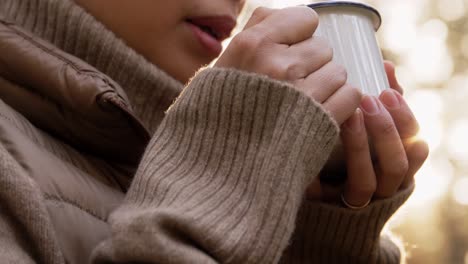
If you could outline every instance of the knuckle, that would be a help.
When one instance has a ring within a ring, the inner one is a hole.
[[[335,64],[334,69],[334,73],[333,75],[339,86],[344,86],[347,81],[348,75],[347,71],[344,66],[337,64]],[[355,89],[351,86],[348,86],[348,89],[350,89],[350,92],[354,92],[351,90]]]
[[[351,97],[356,107],[358,107],[362,99],[363,95],[362,90],[354,86],[349,86]]]
[[[308,24],[310,27],[315,29],[318,25],[319,21],[319,17],[316,11],[309,7],[305,6],[298,7],[304,14],[307,19],[306,21],[310,22]]]
[[[259,30],[254,29],[250,29],[248,30],[240,33],[235,37],[233,38],[232,43],[235,47],[239,49],[239,51],[244,52],[248,50],[255,50],[259,48],[265,43],[266,37],[265,33],[259,32]]]
[[[264,17],[269,14],[269,10],[271,10],[265,7],[260,7],[262,6],[255,8],[252,14],[252,18],[259,18]]]
[[[378,187],[375,192],[374,195],[374,196],[382,199],[389,198],[396,192],[392,190],[392,191],[387,190],[380,187]]]
[[[385,169],[384,173],[385,177],[401,179],[405,177],[409,169],[409,163],[407,159],[405,158],[401,158],[393,161],[391,166],[389,166]]]
[[[300,79],[306,76],[305,71],[300,65],[293,63],[286,66],[285,67],[285,71],[284,76],[289,80],[295,80]]]
[[[427,143],[423,141],[420,141],[416,143],[417,145],[413,148],[409,154],[408,152],[408,159],[412,159],[411,160],[413,163],[422,164],[425,162],[429,155],[429,147]]]
[[[323,37],[319,36],[313,36],[312,40],[313,46],[317,52],[320,56],[319,58],[322,60],[323,64],[325,64],[332,61],[334,55],[334,51],[330,44],[328,40]]]
[[[289,7],[282,10],[286,13],[284,15],[288,17],[292,17],[295,18],[298,23],[300,23],[301,27],[306,30],[310,30],[311,34],[310,33],[311,37],[313,33],[318,26],[319,22],[319,17],[317,13],[311,8],[306,6],[296,6],[294,7]]]
[[[419,125],[412,115],[406,114],[403,113],[400,118],[400,122],[399,126],[403,128],[403,132],[401,136],[405,138],[412,137],[416,135],[419,131]]]
[[[348,90],[344,93],[346,96],[347,103],[353,111],[357,108],[359,107],[362,97],[362,91],[358,88],[349,84],[346,83],[346,80],[345,83],[342,88],[343,89]]]
[[[323,57],[324,62],[327,62],[325,63],[332,61],[334,56],[334,51],[332,47],[329,44],[328,40],[321,38],[319,41],[319,45],[321,53]]]
[[[299,6],[293,7],[295,9],[300,11],[301,12],[302,12],[307,15],[311,15],[318,18],[318,14],[316,13],[314,9],[304,5]]]
[[[319,20],[319,16],[317,12],[311,8],[309,8],[307,9],[311,12],[312,18],[316,26],[318,26]]]
[[[375,193],[376,189],[376,185],[364,185],[356,189],[356,193],[360,195],[361,196],[366,197],[370,197]]]
[[[385,120],[380,124],[379,128],[379,132],[383,135],[391,135],[395,133],[396,133],[396,128],[393,122],[390,121],[392,120]]]
[[[367,197],[371,197],[376,191],[377,187],[377,185],[375,181],[370,181],[372,182],[362,183],[358,183],[353,185],[349,185],[349,188],[352,193],[357,196],[365,198]]]
[[[245,31],[240,33],[233,38],[231,42],[231,47],[235,47],[240,50],[247,48],[252,45],[252,40],[250,36],[249,32]]]
[[[290,66],[283,63],[279,63],[271,62],[273,63],[269,63],[269,69],[267,75],[275,79],[281,80],[285,80],[288,79],[287,73]]]
[[[360,141],[360,139],[358,143],[358,140],[349,140],[350,143],[349,144],[347,147],[351,153],[356,153],[354,154],[362,153],[366,153],[368,150],[368,145],[367,141]],[[355,137],[355,135],[352,136]]]

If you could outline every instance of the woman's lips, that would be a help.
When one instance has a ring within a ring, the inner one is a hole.
[[[203,46],[211,53],[216,56],[218,56],[222,51],[222,45],[220,41],[219,41],[214,37],[208,33],[204,31],[199,27],[189,22],[188,24],[195,36],[202,45]]]
[[[188,25],[200,43],[211,53],[216,56],[220,54],[222,50],[222,46],[221,42],[230,36],[231,33],[237,22],[232,18],[228,16],[219,16],[217,17],[199,17],[187,19],[186,21]]]

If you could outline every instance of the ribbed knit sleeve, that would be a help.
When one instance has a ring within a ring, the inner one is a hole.
[[[301,204],[306,186],[313,180],[326,161],[338,136],[338,127],[319,105],[286,84],[263,77],[234,70],[220,69],[209,69],[201,72],[195,77],[170,109],[149,145],[124,203],[109,219],[113,234],[94,251],[94,263],[273,263],[278,262],[293,233],[297,213]]]
[[[401,191],[393,197],[383,200],[374,201],[366,208],[356,211],[334,205],[311,201],[304,201],[298,214],[295,231],[288,247],[281,259],[281,263],[293,263],[297,264],[306,263],[360,263],[364,264],[383,263],[390,264],[401,263],[402,257],[401,249],[388,237],[382,234],[382,229],[388,220],[407,199],[415,188],[412,187]]]

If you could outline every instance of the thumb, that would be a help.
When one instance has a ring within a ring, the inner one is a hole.
[[[261,22],[267,17],[269,16],[277,10],[273,9],[272,9],[264,7],[257,7],[252,14],[251,18],[248,21],[244,28],[244,30],[245,30],[260,23]]]
[[[403,90],[399,83],[398,82],[397,77],[396,79],[395,67],[393,63],[389,61],[385,61],[384,64],[385,69],[390,86],[390,88],[394,89],[395,90],[401,94],[403,94]]]

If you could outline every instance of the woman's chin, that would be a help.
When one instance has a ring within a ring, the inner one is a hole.
[[[184,84],[188,83],[193,76],[202,68],[205,67],[211,63],[211,60],[208,61],[204,63],[194,63],[190,68],[188,64],[186,67],[181,67],[177,69],[174,70],[172,76],[179,81]]]
[[[175,49],[174,47],[171,49],[166,47],[166,52],[155,52],[150,54],[149,59],[152,63],[175,79],[184,84],[186,84],[201,68],[210,64],[215,58],[211,56],[207,56],[198,52],[192,50],[182,49]]]

